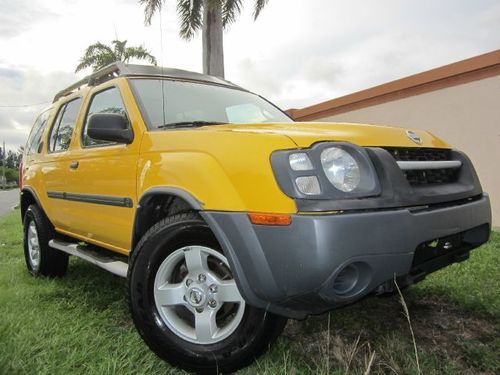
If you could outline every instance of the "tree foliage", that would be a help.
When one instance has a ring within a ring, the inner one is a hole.
[[[10,168],[5,168],[5,180],[7,183],[16,182],[17,182],[19,178],[19,174],[18,170]],[[0,183],[2,178],[4,171],[3,173],[4,167],[2,166],[0,166]]]
[[[20,147],[20,149],[16,152],[10,150],[6,151],[0,147],[0,180],[5,173],[6,182],[17,182],[19,174],[18,173],[19,166],[22,159],[22,154],[24,150],[24,147]]]
[[[22,155],[22,153],[11,151],[13,150],[4,151],[1,146],[0,149],[0,166],[4,166],[8,168],[13,169],[15,170],[19,168],[19,165],[21,161]]]
[[[143,46],[135,47],[126,47],[127,41],[113,40],[111,46],[98,42],[91,45],[86,49],[78,65],[74,71],[77,72],[90,67],[95,71],[96,71],[116,61],[129,62],[130,59],[145,60],[152,64],[156,65],[157,63],[156,58],[147,50]]]
[[[177,12],[180,22],[180,36],[185,39],[190,39],[203,27],[203,13],[204,7],[209,7],[210,9],[221,8],[222,14],[222,23],[224,28],[235,22],[237,18],[240,14],[243,6],[243,0],[177,0]],[[144,6],[145,23],[149,25],[154,15],[160,11],[166,0],[139,0],[139,3]],[[254,0],[254,6],[253,13],[254,19],[257,19],[265,6],[269,0]]]

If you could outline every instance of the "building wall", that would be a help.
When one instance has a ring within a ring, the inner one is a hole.
[[[489,193],[492,202],[493,220],[493,226],[500,227],[500,76],[495,76],[414,96],[408,97],[326,117],[315,119],[315,121],[355,122],[401,126],[427,130],[451,144],[455,148],[465,151],[472,160],[475,166],[484,190]]]

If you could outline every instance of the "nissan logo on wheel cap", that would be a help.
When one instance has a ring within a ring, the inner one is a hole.
[[[423,142],[420,136],[415,132],[410,130],[406,130],[406,133],[409,139],[413,141],[414,143],[419,144],[419,145],[423,143]]]
[[[201,289],[194,287],[196,288],[191,288],[188,292],[187,299],[189,304],[194,307],[200,307],[205,301],[205,294]]]

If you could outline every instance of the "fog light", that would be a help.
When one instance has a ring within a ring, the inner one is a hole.
[[[359,270],[357,266],[353,264],[348,265],[339,272],[336,277],[333,284],[333,288],[336,293],[340,295],[346,294],[352,291],[356,286],[358,282],[359,278]]]
[[[300,177],[296,178],[295,182],[299,191],[304,194],[307,195],[317,195],[321,193],[321,191],[318,179],[316,176],[303,176],[305,177]]]

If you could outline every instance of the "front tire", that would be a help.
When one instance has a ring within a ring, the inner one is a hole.
[[[54,230],[52,225],[42,210],[36,205],[30,205],[26,211],[23,222],[24,232],[24,249],[25,259],[28,271],[34,276],[59,277],[65,275],[68,267],[68,255],[58,250],[51,248],[48,243],[54,236]]]
[[[185,370],[201,373],[221,373],[233,372],[248,365],[263,353],[282,331],[286,323],[286,319],[247,305],[239,293],[227,260],[222,253],[219,245],[206,223],[194,211],[169,217],[159,222],[146,233],[135,249],[129,263],[128,284],[129,304],[134,322],[140,334],[149,347],[160,357],[175,366]]]

